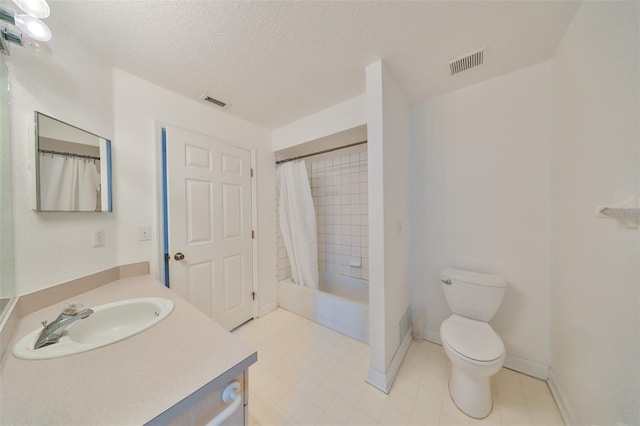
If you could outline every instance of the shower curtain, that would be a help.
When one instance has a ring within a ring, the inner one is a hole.
[[[291,266],[293,281],[301,285],[314,289],[318,289],[318,270],[317,233],[315,212],[305,164],[305,161],[283,163],[278,170],[280,186],[279,209],[279,220],[281,231]]]
[[[61,211],[95,211],[97,207],[97,197],[100,186],[100,175],[93,161],[75,157],[67,157],[62,155],[40,154],[40,193],[42,210]]]

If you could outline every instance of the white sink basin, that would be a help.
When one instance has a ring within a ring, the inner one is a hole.
[[[66,356],[87,351],[108,345],[130,337],[143,331],[159,322],[172,312],[174,305],[173,301],[166,298],[149,297],[145,298],[129,299],[92,307],[94,313],[85,319],[79,320],[68,326],[61,336],[58,342],[38,349],[33,348],[42,328],[37,329],[22,338],[13,348],[13,353],[16,357],[24,359],[46,359]]]

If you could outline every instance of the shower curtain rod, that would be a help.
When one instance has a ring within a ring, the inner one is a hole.
[[[314,153],[299,156],[287,159],[276,161],[276,165],[287,162],[301,159],[330,152],[364,144],[365,144],[369,141],[364,141],[358,142],[339,147],[334,148],[316,152]]]
[[[100,157],[97,157],[88,155],[74,154],[76,153],[61,152],[50,150],[44,150],[40,149],[39,152],[45,154],[61,155],[67,157],[75,158],[79,158],[95,160],[100,160]]]

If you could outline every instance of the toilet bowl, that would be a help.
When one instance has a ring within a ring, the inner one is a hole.
[[[452,365],[449,380],[449,388],[451,397],[458,408],[470,417],[483,418],[490,414],[492,407],[492,399],[490,385],[490,377],[497,373],[503,365],[506,355],[503,342],[500,338],[487,323],[470,319],[454,314],[442,323],[440,333],[444,350]]]
[[[491,414],[492,404],[490,378],[499,371],[503,364],[506,356],[504,344],[501,339],[488,323],[501,304],[506,288],[506,281],[499,276],[452,269],[446,269],[441,272],[441,280],[445,296],[453,314],[441,324],[440,335],[445,353],[451,362],[449,381],[450,396],[458,408],[470,417],[483,418]]]

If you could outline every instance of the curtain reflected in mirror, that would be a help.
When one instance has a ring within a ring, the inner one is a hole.
[[[9,88],[8,70],[4,59],[4,55],[0,55],[0,321],[4,316],[6,307],[15,295],[14,274],[13,230],[11,153],[11,146]]]
[[[111,212],[111,166],[110,141],[101,137],[38,112],[35,112],[37,153],[36,165],[37,175],[37,211],[80,212]]]
[[[44,211],[101,211],[100,184],[100,165],[99,156],[89,156],[85,157],[75,156],[69,156],[65,154],[57,154],[53,151],[39,150],[41,204],[40,209]]]

